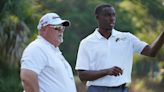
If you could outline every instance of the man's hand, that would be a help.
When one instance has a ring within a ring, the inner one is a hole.
[[[111,75],[118,76],[123,74],[123,70],[120,68],[116,66],[113,67],[108,69],[106,69],[107,75]]]

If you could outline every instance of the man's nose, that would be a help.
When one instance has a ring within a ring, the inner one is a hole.
[[[115,20],[116,17],[115,16],[111,16],[110,18],[111,20]]]
[[[115,16],[113,16],[109,18],[110,23],[111,22],[115,22]]]

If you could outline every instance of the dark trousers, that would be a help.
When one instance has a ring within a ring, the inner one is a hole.
[[[128,87],[122,86],[116,87],[112,87],[98,86],[89,86],[87,90],[87,92],[128,92]]]

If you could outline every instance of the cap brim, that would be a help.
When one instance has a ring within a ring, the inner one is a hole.
[[[71,22],[70,24],[70,21],[66,20],[63,20],[62,25],[66,27],[70,26]]]
[[[66,27],[70,26],[70,21],[68,20],[62,20],[59,18],[54,20],[53,20],[48,24],[59,25],[61,24]]]

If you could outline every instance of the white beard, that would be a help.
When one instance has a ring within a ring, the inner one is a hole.
[[[63,35],[62,35],[58,38],[60,39],[60,43],[63,43]]]

